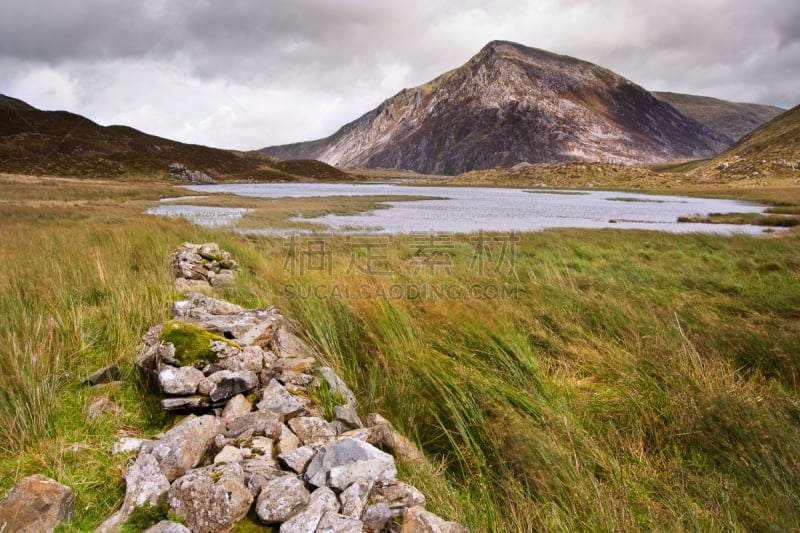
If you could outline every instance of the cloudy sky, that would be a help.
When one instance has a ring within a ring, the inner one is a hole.
[[[167,138],[228,148],[249,149],[326,136],[403,88],[417,86],[465,62],[490,40],[503,39],[578,57],[607,67],[652,90],[667,90],[790,107],[800,103],[800,3],[796,0],[487,0],[282,0],[0,0],[0,92],[44,109],[65,109],[85,115],[102,124],[124,124]]]

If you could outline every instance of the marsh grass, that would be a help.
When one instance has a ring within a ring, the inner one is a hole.
[[[754,225],[768,227],[795,227],[800,225],[800,217],[789,214],[780,213],[772,214],[776,211],[770,211],[770,214],[747,213],[711,213],[708,215],[702,215],[682,216],[677,219],[678,222],[718,224]]]
[[[126,458],[107,453],[118,434],[153,435],[171,422],[132,368],[140,336],[151,326],[168,319],[169,303],[178,296],[170,290],[169,252],[183,242],[216,240],[242,264],[238,281],[221,295],[244,306],[275,305],[298,322],[326,363],[336,368],[361,399],[361,414],[377,410],[422,447],[428,462],[399,465],[403,477],[427,493],[430,509],[479,531],[744,531],[800,529],[800,401],[798,394],[800,363],[800,237],[795,231],[771,238],[657,234],[648,232],[563,230],[516,236],[513,263],[475,265],[475,236],[450,236],[444,255],[431,256],[411,237],[396,237],[379,249],[381,277],[363,268],[368,253],[343,236],[323,238],[332,269],[292,270],[285,239],[240,236],[140,214],[148,202],[176,192],[138,183],[79,183],[76,188],[91,188],[88,200],[67,181],[60,182],[66,203],[54,192],[46,204],[20,186],[0,203],[4,261],[0,273],[0,426],[0,493],[24,475],[43,472],[78,491],[77,518],[62,531],[87,531],[97,526],[122,497]],[[92,389],[79,383],[86,374],[113,361],[123,365],[123,381]],[[105,395],[119,410],[89,419],[87,406]],[[514,289],[470,292],[476,286]],[[414,296],[407,287],[431,290]],[[434,257],[445,262],[419,262]]]
[[[756,202],[770,206],[766,209],[764,214],[742,213],[713,213],[707,216],[679,217],[678,222],[689,222],[735,224],[750,224],[771,227],[781,227],[790,228],[800,225],[800,187],[765,187],[761,188],[728,189],[714,192],[714,196],[725,198]],[[708,195],[687,189],[683,194],[698,195]]]
[[[306,273],[303,280],[273,273],[270,292],[288,284],[293,290],[269,294],[308,328],[309,339],[365,398],[364,410],[380,410],[420,444],[457,493],[435,499],[437,511],[486,531],[703,529],[712,530],[795,529],[800,469],[792,458],[800,451],[797,387],[800,342],[795,325],[800,302],[800,263],[796,235],[779,239],[666,235],[649,233],[560,231],[521,236],[514,272],[470,272],[470,238],[457,236],[452,275],[439,272],[426,277],[415,268],[409,240],[395,239],[389,279],[340,273]],[[516,298],[460,300],[358,297],[358,289],[411,281],[457,285],[518,285]],[[347,264],[347,243],[331,240],[331,254]],[[337,283],[339,291],[305,293],[294,285],[300,282],[312,288]]]

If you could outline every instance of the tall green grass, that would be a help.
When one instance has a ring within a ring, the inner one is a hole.
[[[473,269],[474,242],[467,236],[456,236],[446,251],[453,268],[419,268],[417,242],[398,237],[388,246],[383,278],[346,269],[357,256],[345,238],[327,238],[333,272],[288,270],[284,240],[248,238],[140,216],[137,209],[118,209],[101,198],[87,207],[13,207],[13,217],[0,217],[4,234],[0,292],[0,493],[23,476],[41,471],[78,490],[78,518],[65,530],[86,531],[97,525],[122,496],[125,457],[109,457],[108,449],[119,434],[151,435],[168,423],[152,393],[138,383],[132,367],[141,334],[167,317],[173,294],[167,255],[181,242],[216,240],[243,265],[237,283],[222,296],[245,306],[275,305],[296,320],[327,363],[341,372],[362,401],[361,412],[379,411],[422,447],[428,463],[401,465],[402,475],[429,495],[429,508],[476,531],[800,530],[800,400],[797,393],[800,364],[800,250],[797,233],[768,238],[672,235],[627,231],[556,231],[520,236],[512,269]],[[395,285],[451,287],[462,294],[475,286],[511,287],[504,298],[380,297],[377,288]],[[94,389],[79,384],[87,373],[113,361],[123,364],[124,381]],[[85,410],[102,394],[118,405],[119,412],[90,419]],[[314,287],[326,289],[315,296],[302,291]]]
[[[453,276],[441,272],[427,278],[415,271],[413,258],[400,250],[392,261],[390,280],[361,275],[272,273],[263,288],[307,329],[310,341],[359,389],[368,409],[382,412],[418,442],[457,490],[457,497],[443,489],[433,504],[441,513],[487,531],[564,530],[792,530],[799,527],[800,437],[797,372],[800,367],[800,335],[796,326],[800,304],[800,255],[796,236],[772,239],[741,237],[677,236],[646,233],[561,231],[521,237],[513,273],[471,273],[469,239],[457,239]],[[431,283],[516,285],[518,298],[459,301],[352,297],[307,297],[296,287],[282,295],[275,288],[302,283],[309,287],[331,284],[354,288],[377,283],[389,284],[417,279]],[[347,244],[332,242],[333,257],[348,255]],[[412,243],[399,240],[393,246],[406,251]]]

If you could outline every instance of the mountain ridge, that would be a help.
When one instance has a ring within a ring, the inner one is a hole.
[[[765,123],[787,110],[774,106],[753,103],[733,102],[705,96],[693,95],[670,92],[653,91],[652,94],[658,99],[668,103],[685,115],[705,125],[711,129],[736,141]]]
[[[795,178],[800,183],[800,104],[767,122],[743,137],[727,150],[692,170],[691,174],[702,179],[712,178],[723,181],[739,181],[745,178],[759,180],[766,176]]]
[[[627,164],[650,163],[674,159],[710,157],[730,145],[732,140],[683,115],[670,105],[659,100],[636,84],[607,69],[579,59],[504,41],[492,41],[463,65],[417,87],[403,90],[328,137],[309,142],[263,148],[261,152],[280,157],[310,157],[341,167],[379,167],[408,169],[424,173],[456,174],[475,169],[514,165],[520,163],[553,163],[567,161],[598,161]]]
[[[300,161],[288,162],[254,152],[239,152],[179,142],[144,133],[131,127],[119,125],[102,126],[86,117],[66,111],[42,111],[19,99],[0,94],[0,172],[39,175],[53,175],[87,177],[114,177],[134,175],[166,175],[169,165],[176,162],[211,175],[214,179],[245,180],[298,181],[308,179],[342,180],[351,178],[341,171],[318,161]]]

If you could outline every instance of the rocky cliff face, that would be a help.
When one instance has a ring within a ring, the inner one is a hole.
[[[379,167],[408,169],[426,173],[455,174],[475,169],[514,165],[523,162],[596,161],[627,164],[646,163],[682,158],[709,157],[724,149],[731,141],[690,119],[630,81],[608,70],[587,62],[508,42],[496,41],[490,43],[464,65],[416,88],[404,90],[326,139],[263,149],[265,153],[284,158],[299,157],[315,158],[340,167]]]

